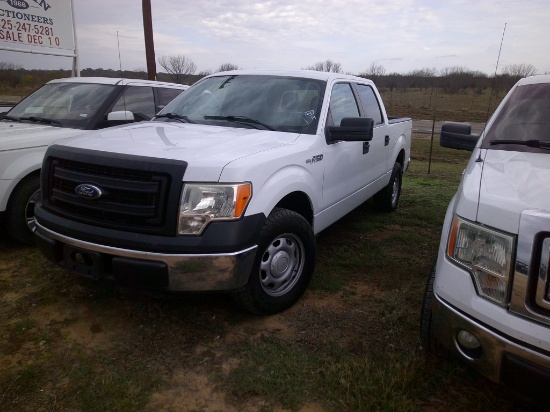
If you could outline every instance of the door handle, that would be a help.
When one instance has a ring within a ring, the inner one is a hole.
[[[363,144],[363,154],[365,154],[369,152],[370,148],[370,143],[368,141],[364,141]]]
[[[385,146],[389,145],[390,139],[389,135],[386,135],[385,138]]]

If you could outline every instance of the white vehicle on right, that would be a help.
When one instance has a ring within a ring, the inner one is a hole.
[[[461,358],[475,369],[493,381],[506,384],[526,397],[548,399],[547,391],[550,387],[550,89],[550,75],[523,78],[510,91],[495,112],[481,136],[470,135],[470,125],[462,123],[446,123],[441,130],[441,146],[473,151],[457,192],[448,207],[442,232],[437,261],[429,277],[422,309],[421,336],[423,348],[434,351],[442,348]]]

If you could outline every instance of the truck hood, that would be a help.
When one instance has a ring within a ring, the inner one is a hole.
[[[296,140],[299,134],[253,129],[227,127],[206,125],[159,122],[149,122],[100,130],[62,142],[63,145],[85,149],[164,159],[182,160],[188,163],[185,175],[186,181],[217,181],[224,166],[232,161],[283,145],[289,144]]]
[[[511,233],[518,233],[520,213],[526,209],[535,209],[550,210],[550,161],[550,154],[531,153],[497,150],[487,150],[483,165],[479,197],[478,215],[476,219],[480,222]]]
[[[84,130],[57,127],[41,124],[23,123],[8,121],[2,121],[0,124],[0,151],[16,150],[16,149],[37,147],[46,146],[57,140],[69,137],[77,136],[87,131]]]

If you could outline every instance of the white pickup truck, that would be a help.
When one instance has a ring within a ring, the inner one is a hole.
[[[376,205],[387,212],[396,209],[400,195],[402,176],[410,161],[411,119],[388,119],[380,96],[372,81],[354,76],[308,71],[233,71],[214,74],[202,79],[168,105],[153,121],[98,131],[54,144],[47,150],[42,171],[42,198],[36,205],[37,242],[44,255],[70,272],[94,278],[108,278],[124,284],[171,291],[232,291],[237,302],[252,312],[266,314],[286,309],[299,299],[309,284],[316,257],[316,234],[373,196]]]
[[[28,244],[33,243],[34,217],[33,211],[36,195],[39,188],[39,178],[42,161],[48,145],[56,140],[80,135],[86,131],[126,123],[151,119],[161,109],[189,86],[160,82],[115,78],[78,77],[52,80],[24,99],[7,113],[0,115],[0,212],[4,224],[9,234],[20,241]]]
[[[457,191],[448,207],[442,233],[437,262],[429,277],[422,311],[421,336],[423,347],[432,351],[442,347],[459,357],[493,381],[506,383],[526,397],[547,401],[550,384],[550,108],[550,75],[529,77],[519,81],[500,104],[481,136],[471,135],[468,125],[458,123],[443,125],[440,144],[447,147],[474,150]]]

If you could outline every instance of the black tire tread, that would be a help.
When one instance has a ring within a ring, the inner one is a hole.
[[[9,235],[23,244],[30,245],[34,245],[34,236],[27,226],[25,215],[25,209],[28,201],[40,185],[40,178],[38,174],[33,174],[24,178],[13,191],[8,202],[5,217],[5,222],[6,230]]]
[[[293,305],[303,294],[306,290],[313,273],[316,250],[315,238],[311,227],[305,218],[296,212],[287,209],[275,208],[266,220],[260,234],[258,246],[258,251],[249,280],[245,288],[232,294],[234,301],[240,306],[246,310],[256,314],[263,315],[276,313],[286,309]],[[312,256],[307,258],[304,264],[304,268],[299,281],[293,290],[283,297],[277,298],[278,302],[274,302],[274,299],[266,296],[262,298],[262,293],[259,293],[259,287],[256,283],[257,269],[261,258],[262,250],[266,245],[270,241],[279,234],[280,228],[292,228],[293,233],[300,232],[309,234],[306,239],[302,238],[306,250],[310,247]]]

